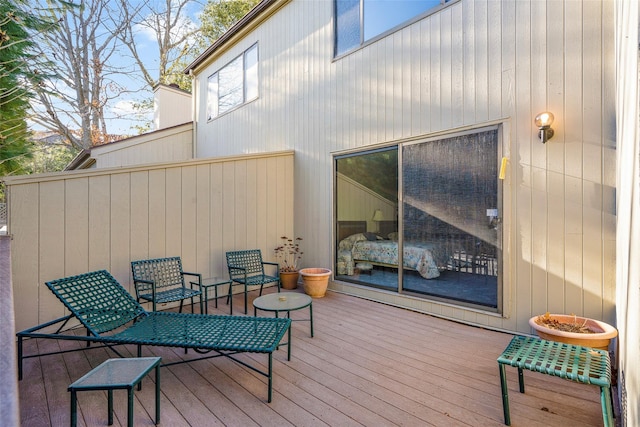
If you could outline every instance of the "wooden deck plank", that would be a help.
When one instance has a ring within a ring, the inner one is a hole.
[[[19,391],[20,413],[21,424],[25,426],[40,426],[49,424],[49,410],[47,404],[46,393],[42,376],[43,369],[41,363],[42,358],[24,359],[23,365],[25,381],[20,381]],[[24,343],[24,350],[25,354],[32,354],[38,351],[37,341],[33,340],[29,340]]]
[[[459,357],[448,354],[434,365],[430,365],[437,353],[427,354],[428,350],[418,342],[421,338],[417,336],[404,336],[385,347],[381,340],[378,345],[367,343],[359,339],[360,334],[343,338],[347,346],[339,351],[348,354],[354,354],[358,348],[371,351],[367,354],[372,355],[376,347],[382,348],[386,356],[376,358],[373,362],[385,367],[386,383],[390,384],[401,375],[406,376],[407,380],[429,377],[431,382],[436,388],[434,395],[443,399],[447,397],[453,405],[459,404],[460,397],[468,397],[471,406],[480,402],[494,408],[496,402],[501,403],[499,379],[494,366],[484,366],[476,361],[464,363],[449,363]],[[484,352],[484,356],[494,360],[510,340],[510,336],[506,336],[503,343],[491,344],[494,348],[488,352]],[[403,342],[415,342],[414,352],[396,351]],[[449,348],[455,348],[461,342],[446,342],[446,337],[438,340],[438,345]],[[466,342],[464,346],[473,350],[468,352],[479,358],[483,353],[482,349],[470,347],[474,343]],[[548,407],[558,400],[550,398],[546,401],[534,401],[535,407]],[[578,387],[590,393],[591,398],[597,399],[597,390],[593,387]],[[490,417],[501,424],[502,412],[501,407]],[[559,411],[571,411],[576,410],[564,402]],[[527,374],[527,390],[534,390],[534,385]],[[343,331],[338,324],[335,334],[345,336]],[[494,384],[493,392],[486,392],[487,384]],[[426,356],[426,360],[418,360],[415,355]],[[474,423],[487,424],[488,420],[478,420]],[[562,380],[561,387],[573,384]],[[365,366],[365,362],[361,360],[356,365]],[[579,410],[584,411],[587,406],[582,406]],[[487,341],[486,337],[481,344],[485,345]],[[413,386],[418,387],[420,379]],[[399,389],[398,394],[404,395]],[[418,368],[417,372],[411,371]],[[329,347],[337,345],[333,343]],[[442,407],[441,404],[434,407]],[[481,409],[475,408],[475,412]]]
[[[308,322],[293,322],[292,360],[286,361],[286,345],[274,354],[273,401],[267,404],[267,382],[265,377],[226,358],[218,358],[161,368],[161,424],[175,426],[201,425],[206,426],[390,426],[394,425],[475,426],[502,426],[503,418],[497,359],[512,337],[508,334],[474,327],[329,291],[325,298],[313,300],[315,338],[310,338]],[[602,418],[597,388],[531,372],[525,372],[526,394],[518,393],[517,369],[507,369],[512,426],[602,426]],[[67,425],[69,421],[69,384],[113,354],[105,348],[25,360],[25,378],[19,383],[22,423],[31,427]],[[78,393],[81,425],[106,425],[106,392]],[[135,392],[135,425],[152,425],[155,407],[153,375],[143,380],[143,389]],[[186,355],[181,348],[144,347],[143,356],[161,356],[165,362],[199,357],[193,351]],[[81,343],[46,340],[30,340],[25,343],[25,351],[78,347]],[[115,425],[126,424],[126,399],[115,397]],[[267,356],[262,354],[241,354],[240,358],[266,370]],[[292,311],[292,320],[308,318],[308,310]],[[222,303],[217,311],[211,302],[210,313],[228,314],[228,306]],[[129,356],[135,354],[135,346],[117,347]],[[243,300],[237,295],[234,302],[238,308]],[[258,295],[251,292],[250,302]]]
[[[52,355],[42,359],[43,374],[43,378],[50,418],[52,425],[69,425],[69,398],[67,395],[67,388],[71,381],[69,374],[62,355]],[[38,348],[39,352],[60,351],[60,341],[48,340],[38,340]]]
[[[464,424],[485,424],[489,423],[488,419],[478,420],[474,411],[469,408],[457,408],[461,396],[457,394],[450,396],[451,392],[435,384],[425,387],[424,374],[416,371],[411,374],[392,369],[379,363],[380,371],[376,372],[375,359],[373,364],[361,357],[355,357],[348,361],[345,360],[338,364],[344,373],[339,377],[346,378],[353,377],[352,382],[361,382],[360,387],[382,400],[391,402],[404,411],[418,415],[423,422],[444,422],[446,418],[451,418],[448,422],[455,426],[455,419]],[[332,355],[319,349],[315,354],[319,357]],[[450,405],[450,400],[456,401],[454,405]],[[350,352],[344,354],[354,354]]]

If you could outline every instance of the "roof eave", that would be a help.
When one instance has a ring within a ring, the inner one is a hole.
[[[91,149],[84,149],[79,152],[76,156],[63,170],[68,171],[88,168],[95,163],[95,159],[91,158]]]

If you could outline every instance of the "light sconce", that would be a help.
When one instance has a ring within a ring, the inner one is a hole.
[[[535,117],[534,122],[539,129],[538,135],[542,143],[545,143],[554,136],[554,131],[551,127],[554,120],[554,115],[549,112],[542,112]]]

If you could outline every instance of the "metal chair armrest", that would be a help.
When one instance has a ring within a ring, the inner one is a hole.
[[[140,284],[146,284],[151,285],[152,296],[155,301],[156,290],[156,286],[155,281],[148,280],[142,279],[134,279],[134,285],[136,292],[136,297],[139,298],[139,290],[137,285]]]
[[[181,274],[183,277],[188,275],[189,276],[193,276],[198,278],[198,285],[200,288],[202,281],[202,276],[200,273],[184,272],[185,271],[181,272]],[[189,279],[190,286],[193,290],[193,281],[192,283]]]
[[[264,261],[262,262],[263,266],[263,270],[264,270],[264,266],[267,265],[275,266],[276,276],[279,276],[279,270],[280,272],[279,265],[280,264],[273,262],[268,262]]]

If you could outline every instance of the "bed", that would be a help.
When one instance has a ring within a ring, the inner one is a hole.
[[[376,265],[398,268],[398,258],[397,223],[393,221],[380,221],[378,233],[371,233],[366,231],[367,221],[340,221],[338,225],[338,254],[337,271],[338,275],[353,275],[358,265]],[[439,260],[443,259],[439,246],[429,243],[421,243],[405,242],[403,249],[403,265],[405,269],[416,270],[424,279],[432,279],[440,276],[440,272],[438,266]]]

